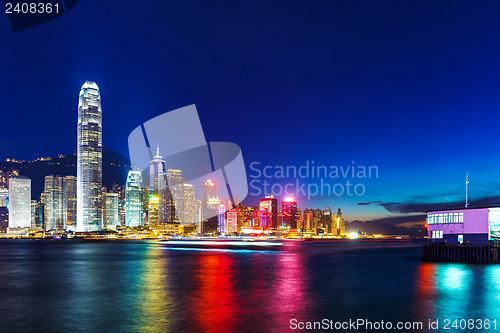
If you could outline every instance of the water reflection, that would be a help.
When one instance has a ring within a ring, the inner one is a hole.
[[[492,265],[478,265],[447,263],[424,263],[419,265],[417,269],[415,289],[415,301],[413,307],[414,319],[425,322],[429,319],[440,319],[440,328],[443,332],[444,319],[449,319],[452,324],[455,319],[487,319],[500,321],[500,266]]]
[[[207,332],[234,331],[238,320],[238,316],[241,315],[239,304],[234,288],[234,273],[233,260],[231,256],[225,253],[213,253],[201,254],[197,258],[195,267],[193,273],[195,288],[188,304],[191,312],[190,318],[197,318],[190,323],[191,330]]]
[[[308,278],[309,274],[306,268],[306,256],[298,252],[281,252],[277,258],[277,267],[273,269],[274,275],[269,277],[273,280],[270,289],[270,304],[269,321],[270,326],[277,331],[284,331],[290,329],[290,320],[293,318],[300,320],[310,320],[315,300],[311,296],[308,289],[309,285]]]
[[[162,248],[150,247],[145,251],[145,259],[140,262],[140,266],[138,270],[134,267],[129,267],[138,280],[135,286],[137,294],[134,307],[138,309],[138,313],[130,314],[136,320],[134,330],[144,332],[153,332],[170,331],[175,317],[171,313],[175,305],[173,296],[170,292],[171,288],[171,282],[169,278],[169,258],[163,254]]]

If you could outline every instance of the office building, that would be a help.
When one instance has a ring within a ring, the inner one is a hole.
[[[102,121],[101,98],[99,89],[96,83],[88,81],[82,86],[79,96],[78,111],[77,151],[77,231],[84,232],[95,231],[100,229],[102,224]]]
[[[201,205],[202,217],[204,220],[213,217],[217,215],[217,211],[218,205],[220,201],[217,196],[215,183],[208,179],[204,184],[202,190],[202,200]]]
[[[29,178],[22,176],[15,176],[9,179],[9,228],[27,228],[31,227],[31,181]]]
[[[143,225],[143,196],[142,179],[142,175],[140,171],[134,171],[132,170],[128,172],[126,184],[125,197],[125,206],[126,212],[125,223],[127,227],[134,227]]]
[[[281,211],[282,222],[281,227],[284,228],[297,229],[297,202],[295,201],[291,198],[284,198],[286,199],[282,202]]]
[[[278,225],[278,215],[277,200],[271,195],[264,198],[265,199],[260,199],[259,214],[260,222],[260,226],[264,228],[268,228],[277,229]]]
[[[119,221],[118,206],[119,197],[118,193],[103,193],[103,220],[102,218],[103,224],[102,228],[110,229],[114,230],[119,225]]]

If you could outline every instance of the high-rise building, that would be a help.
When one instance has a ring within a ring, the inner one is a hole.
[[[312,209],[305,208],[303,214],[303,224],[302,228],[309,230],[313,229],[315,228],[314,223],[314,210]]]
[[[323,211],[323,222],[326,234],[327,233],[335,234],[337,233],[336,229],[333,224],[333,220],[332,213],[331,209],[328,207]]]
[[[77,231],[85,232],[99,230],[102,225],[102,121],[101,98],[99,89],[96,83],[88,81],[82,86],[79,97],[78,112],[77,162]]]
[[[6,188],[0,188],[0,207],[5,207],[7,206],[8,196],[8,189]]]
[[[297,229],[297,202],[295,201],[291,198],[287,197],[282,203],[281,212],[282,220],[281,227],[286,228]]]
[[[2,233],[6,233],[7,231],[9,220],[9,210],[6,208],[8,207],[0,207],[0,232]]]
[[[46,176],[45,179],[44,198],[45,202],[44,208],[45,212],[44,211],[45,230],[59,230],[64,229],[64,223],[63,219],[64,213],[64,202],[63,181],[62,177],[54,176]]]
[[[9,228],[29,228],[31,225],[31,181],[29,178],[22,176],[15,176],[9,179]]]
[[[64,225],[63,226],[64,230],[76,231],[76,224],[77,214],[77,178],[74,176],[67,176],[63,178],[63,221]]]
[[[157,154],[150,163],[149,182],[149,201],[152,197],[156,197],[153,204],[157,210],[152,219],[149,216],[152,207],[148,207],[148,224],[168,223],[172,221],[172,212],[174,211],[173,202],[167,182],[165,161],[162,156],[160,156],[159,148],[157,148]],[[150,202],[149,206],[151,206]]]
[[[337,213],[335,217],[336,221],[337,235],[339,236],[344,235],[346,234],[345,229],[345,222],[342,216],[342,212],[340,208],[339,208]]]
[[[226,210],[225,208],[225,204],[221,203],[220,203],[218,207],[218,229],[219,233],[224,233],[226,232],[225,228],[226,224],[225,215]]]
[[[119,221],[118,206],[119,197],[118,193],[103,193],[103,227],[109,229],[115,229],[119,225]]]
[[[143,198],[142,179],[142,175],[140,171],[129,171],[127,176],[125,198],[126,215],[125,220],[126,226],[130,227],[134,227],[143,225]]]
[[[245,209],[233,208],[226,213],[226,233],[231,233],[240,232],[243,227],[244,227],[245,215]],[[248,226],[251,227],[251,225]]]
[[[44,222],[45,230],[68,230],[75,231],[76,227],[77,199],[77,179],[73,176],[60,177],[51,175],[45,177],[45,186],[43,194],[44,212]]]
[[[186,224],[192,224],[196,222],[195,212],[196,210],[195,187],[193,184],[183,184],[183,194],[181,211],[180,220],[181,218],[181,223]]]
[[[215,183],[209,179],[204,183],[202,191],[202,201],[201,203],[202,217],[204,220],[217,215],[218,204],[220,201],[217,196]]]
[[[169,190],[173,201],[173,208],[171,214],[172,219],[181,219],[182,212],[183,208],[183,183],[185,183],[185,180],[182,175],[182,171],[178,169],[169,169],[166,171],[167,185]]]
[[[278,215],[277,200],[271,195],[264,198],[265,199],[260,199],[259,215],[260,221],[260,226],[266,228],[270,228],[277,229],[278,225]]]

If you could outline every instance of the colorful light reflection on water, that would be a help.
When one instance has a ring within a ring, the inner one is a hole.
[[[396,321],[463,318],[483,318],[500,319],[500,266],[487,266],[420,262],[420,247],[379,244],[343,245],[315,242],[307,244],[299,242],[285,243],[279,250],[272,247],[223,247],[194,248],[186,247],[168,248],[160,242],[109,242],[87,243],[19,241],[0,241],[0,326],[4,331],[29,331],[36,327],[39,331],[106,332],[138,331],[143,332],[288,332],[290,319],[317,321],[326,318],[339,321],[360,318],[375,320]]]

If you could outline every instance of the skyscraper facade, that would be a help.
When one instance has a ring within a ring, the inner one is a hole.
[[[46,176],[45,179],[44,197],[45,203],[44,209],[45,221],[45,230],[60,230],[64,224],[63,219],[63,215],[64,206],[63,199],[64,195],[63,190],[63,181],[62,177],[54,176]]]
[[[218,229],[220,233],[224,233],[226,232],[225,228],[226,224],[225,214],[226,210],[225,205],[226,204],[220,203],[218,207]]]
[[[78,112],[77,159],[77,231],[85,232],[99,230],[102,225],[102,121],[101,98],[99,89],[96,83],[88,81],[82,86],[79,97]]]
[[[196,205],[195,190],[195,186],[191,184],[183,184],[182,187],[183,187],[182,210],[180,215],[181,223],[186,224],[190,224],[195,223],[196,220],[195,215]]]
[[[295,229],[297,228],[297,202],[290,198],[286,198],[282,203],[281,212],[282,219],[282,223],[281,227]]]
[[[201,205],[202,217],[204,220],[217,215],[217,210],[219,202],[217,196],[215,183],[208,179],[204,184],[202,191],[202,200]]]
[[[259,215],[260,221],[260,226],[266,228],[271,228],[276,229],[278,226],[278,215],[277,200],[271,195],[264,198],[265,199],[260,199]]]
[[[63,178],[63,220],[64,224],[63,226],[65,230],[76,231],[77,207],[77,178],[74,176],[67,176]]]
[[[143,198],[142,179],[142,175],[140,171],[129,171],[127,176],[125,198],[126,216],[125,220],[128,227],[134,227],[138,226],[143,225]]]
[[[152,202],[148,207],[148,224],[168,223],[172,221],[171,215],[174,210],[173,206],[173,202],[167,182],[165,161],[161,155],[157,147],[157,154],[150,163],[149,182],[149,201]],[[156,210],[150,218],[151,207]]]
[[[115,229],[119,224],[118,203],[119,199],[118,197],[118,193],[103,193],[103,227],[109,229]]]
[[[29,228],[31,225],[31,181],[29,178],[22,176],[15,176],[9,179],[9,228]]]
[[[183,207],[183,184],[185,180],[182,175],[182,171],[178,169],[169,169],[166,171],[167,185],[169,190],[173,201],[173,208],[171,213],[171,217],[173,220],[181,218]]]

